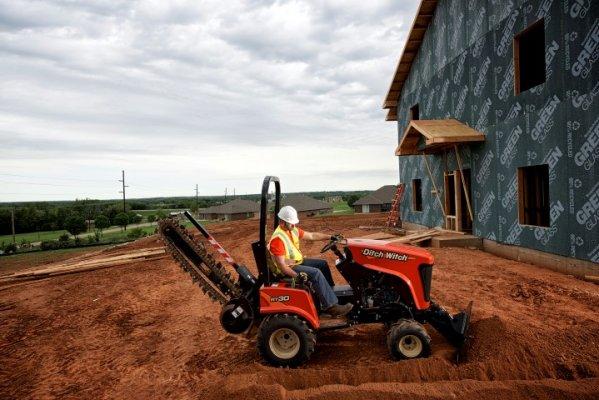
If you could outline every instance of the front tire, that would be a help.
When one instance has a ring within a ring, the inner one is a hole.
[[[275,314],[264,319],[260,326],[257,339],[258,350],[263,358],[272,365],[277,366],[282,366],[295,367],[307,362],[314,351],[316,340],[315,335],[306,322],[294,315],[284,314]]]
[[[388,348],[392,356],[397,360],[421,358],[429,356],[431,350],[430,345],[431,339],[423,326],[419,323],[413,320],[403,319],[392,325],[387,335],[387,342]]]

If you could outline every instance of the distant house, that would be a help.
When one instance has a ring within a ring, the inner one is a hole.
[[[390,211],[392,202],[397,189],[397,185],[385,185],[373,192],[361,198],[354,203],[354,212],[359,213],[363,213],[386,212]]]
[[[328,203],[313,198],[305,195],[297,194],[290,194],[285,196],[282,200],[282,205],[289,205],[293,207],[297,210],[300,217],[308,217],[320,214],[332,213],[332,206]]]
[[[259,211],[259,204],[252,201],[241,199],[236,199],[225,204],[210,207],[198,210],[199,218],[207,220],[222,220],[229,221],[253,218]]]
[[[329,196],[325,198],[325,201],[328,203],[333,203],[340,202],[343,200],[342,196],[338,195],[334,196]]]

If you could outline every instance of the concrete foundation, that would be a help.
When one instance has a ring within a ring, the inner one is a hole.
[[[488,252],[505,258],[538,265],[560,272],[580,277],[587,275],[595,276],[599,276],[599,264],[591,262],[562,256],[522,247],[502,244],[489,240],[483,238],[483,250]]]
[[[431,239],[431,247],[437,248],[446,247],[455,247],[483,249],[483,242],[481,238],[471,235],[442,235],[440,236],[436,236]]]

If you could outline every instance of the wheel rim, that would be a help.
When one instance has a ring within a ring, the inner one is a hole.
[[[290,359],[297,355],[300,349],[300,339],[296,332],[287,328],[279,328],[270,335],[269,344],[270,349],[275,356],[281,359]]]
[[[408,358],[414,358],[418,356],[422,352],[423,346],[421,339],[414,335],[404,335],[398,343],[398,351]]]

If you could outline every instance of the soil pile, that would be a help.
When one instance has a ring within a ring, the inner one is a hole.
[[[599,291],[595,285],[537,267],[502,259],[474,249],[430,249],[436,259],[431,297],[453,312],[475,300],[468,360],[459,366],[452,362],[455,350],[429,326],[433,342],[431,358],[398,362],[390,360],[385,343],[385,328],[377,325],[365,325],[319,334],[316,351],[308,364],[295,370],[272,368],[261,362],[252,339],[224,334],[218,322],[220,308],[209,300],[169,258],[0,288],[0,398],[163,398],[186,399],[251,398],[272,399],[320,399],[397,398],[403,395],[418,399],[448,399],[549,398],[596,399],[599,395]],[[241,221],[210,226],[210,230],[236,260],[254,268],[249,244],[257,238],[257,221]],[[341,232],[350,237],[373,232],[359,230],[358,226],[382,224],[386,216],[355,215],[349,216],[307,219],[302,227],[310,231]],[[159,245],[157,237],[149,237],[129,245],[100,252],[101,257]],[[304,246],[307,256],[319,256],[320,242]],[[341,276],[333,270],[335,279],[342,284]],[[333,255],[325,255],[330,263]]]

